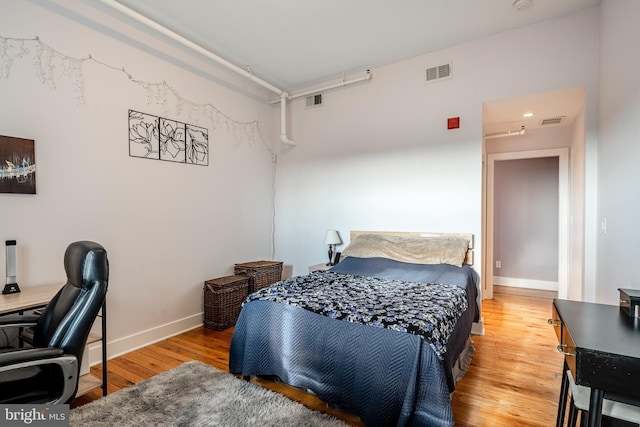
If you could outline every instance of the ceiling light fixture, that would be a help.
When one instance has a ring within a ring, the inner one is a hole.
[[[518,11],[526,9],[530,7],[533,1],[529,0],[515,0],[513,4],[513,8]]]
[[[523,118],[529,118],[534,116],[535,115],[531,112],[527,112],[522,115]]]

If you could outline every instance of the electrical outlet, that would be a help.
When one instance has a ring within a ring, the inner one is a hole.
[[[501,268],[501,261],[496,261],[496,268],[499,268],[497,269]]]

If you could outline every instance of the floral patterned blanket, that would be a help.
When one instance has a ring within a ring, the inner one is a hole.
[[[324,271],[315,271],[308,275],[294,277],[274,284],[250,295],[246,301],[262,300],[284,303],[336,319],[418,335],[429,343],[441,360],[446,350],[446,345],[457,321],[468,306],[465,290],[456,285],[433,283],[423,283],[394,280]]]

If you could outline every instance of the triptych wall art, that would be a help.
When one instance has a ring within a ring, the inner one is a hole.
[[[34,140],[5,136],[0,136],[0,193],[36,194],[36,172]]]
[[[129,156],[197,165],[208,166],[209,154],[208,129],[184,123],[178,121],[133,110],[129,110]]]

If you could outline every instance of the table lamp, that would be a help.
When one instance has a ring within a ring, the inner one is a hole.
[[[17,282],[16,278],[17,274],[17,261],[16,240],[6,240],[6,284],[1,294],[9,294],[21,292]]]
[[[334,265],[333,261],[334,259],[335,245],[342,243],[341,239],[337,231],[338,230],[333,230],[329,229],[331,230],[327,230],[324,241],[325,244],[329,245],[328,253],[329,261],[326,265],[330,266]]]

